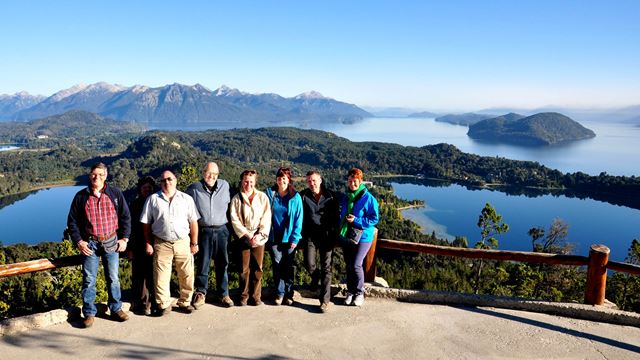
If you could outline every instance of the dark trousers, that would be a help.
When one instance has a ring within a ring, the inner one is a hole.
[[[195,257],[195,291],[207,294],[210,267],[210,260],[214,259],[216,282],[216,296],[223,297],[229,295],[228,286],[228,267],[229,261],[227,248],[229,237],[229,232],[226,226],[224,225],[218,227],[200,227],[198,240],[199,250]]]
[[[133,307],[138,307],[138,310],[142,310],[139,308],[151,309],[152,305],[155,305],[155,297],[153,273],[153,256],[149,256],[143,251],[136,251],[133,256],[132,265],[132,283],[131,287]]]
[[[295,266],[295,248],[292,249],[290,243],[285,243],[283,244],[270,244],[270,250],[271,254],[274,283],[276,290],[276,296],[281,297],[285,297],[293,299],[294,292]]]
[[[329,303],[331,295],[332,267],[332,259],[333,247],[325,245],[326,239],[318,241],[313,238],[308,238],[306,242],[307,244],[305,250],[305,259],[306,267],[311,277],[311,285],[312,289],[316,289],[320,281],[320,288],[319,299],[321,303]],[[318,265],[316,262],[318,255],[320,259],[320,263]]]
[[[361,242],[356,245],[349,243],[344,243],[343,248],[346,265],[347,279],[347,291],[352,294],[357,295],[364,293],[364,278],[363,261],[369,250],[372,244],[371,242],[363,243]]]
[[[246,303],[250,295],[255,302],[261,301],[262,280],[263,272],[262,268],[263,264],[265,246],[264,245],[253,248],[244,243],[241,245],[242,265],[242,271],[240,275],[240,288],[242,292],[241,299],[242,303]]]

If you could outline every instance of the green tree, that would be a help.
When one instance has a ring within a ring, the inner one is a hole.
[[[195,182],[199,180],[199,174],[195,166],[191,165],[192,164],[187,164],[182,167],[179,174],[178,179],[177,188],[182,191],[186,190],[188,186]]]
[[[480,240],[476,243],[475,248],[482,249],[498,249],[498,241],[495,236],[508,231],[510,226],[502,221],[502,215],[498,214],[495,209],[490,203],[486,203],[484,208],[482,209],[478,219],[477,225],[480,229]],[[482,272],[484,265],[482,258],[479,262],[476,279],[475,292],[477,294],[479,290],[481,281]]]

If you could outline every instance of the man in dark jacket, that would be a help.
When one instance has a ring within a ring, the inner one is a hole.
[[[96,289],[96,280],[100,258],[102,259],[109,298],[108,303],[112,319],[119,321],[125,321],[130,317],[122,310],[121,293],[118,273],[119,265],[119,253],[126,249],[131,229],[131,220],[129,210],[123,195],[119,189],[106,184],[107,168],[104,163],[97,163],[91,167],[89,175],[90,183],[88,187],[79,191],[73,199],[68,216],[67,224],[71,237],[83,256],[82,268],[83,276],[82,290],[83,304],[82,311],[84,316],[83,325],[87,328],[93,324],[97,310],[95,305]]]

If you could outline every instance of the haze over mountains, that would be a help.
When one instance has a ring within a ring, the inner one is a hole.
[[[356,106],[326,97],[315,91],[308,92],[289,98],[270,93],[262,94],[251,94],[224,86],[212,91],[199,84],[191,86],[176,83],[155,88],[139,85],[128,87],[101,82],[88,85],[81,84],[60,91],[49,97],[33,96],[25,92],[0,96],[0,121],[15,120],[22,121],[41,118],[64,113],[71,110],[84,110],[118,120],[142,123],[152,126],[171,125],[175,126],[220,123],[239,123],[237,124],[302,122],[323,121],[350,123],[372,115]]]

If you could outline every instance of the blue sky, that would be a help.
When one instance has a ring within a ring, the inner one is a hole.
[[[223,84],[253,93],[273,92],[289,97],[313,89],[327,96],[362,106],[396,106],[438,110],[471,110],[490,107],[537,107],[550,105],[595,108],[640,104],[640,1],[371,1],[104,1],[23,1],[10,0],[0,2],[0,94],[12,94],[21,90],[46,95],[75,84],[103,81],[129,86],[137,84],[160,86],[171,83],[201,84],[213,90]]]

